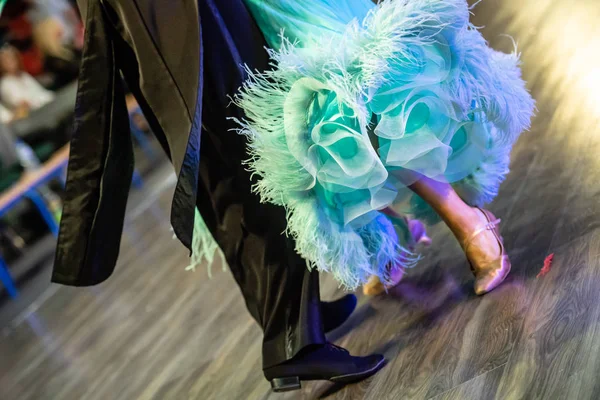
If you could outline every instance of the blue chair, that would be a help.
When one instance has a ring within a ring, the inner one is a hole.
[[[0,217],[4,214],[22,199],[27,198],[32,202],[44,220],[52,234],[57,237],[59,230],[59,224],[42,195],[37,189],[51,180],[57,179],[64,184],[64,175],[63,173],[68,161],[68,151],[64,152],[60,151],[58,153],[59,160],[53,159],[49,160],[51,168],[43,172],[38,178],[34,179],[23,188],[19,188],[19,184],[15,185],[15,189],[9,189],[5,196],[9,199],[4,201],[0,200]],[[18,295],[18,291],[9,271],[8,266],[0,253],[0,280],[7,290],[8,294],[15,299]],[[144,133],[139,130],[134,130],[133,134],[148,155],[154,157],[154,153]],[[143,181],[138,171],[134,170],[132,181],[132,185],[139,190],[143,185]]]
[[[25,178],[6,191],[0,198],[0,217],[8,211],[24,198],[30,199],[43,218],[52,234],[58,236],[58,222],[49,208],[44,199],[37,189],[54,179],[62,179],[64,170],[68,161],[68,147],[61,150],[42,167],[39,172],[34,172],[32,176]],[[0,280],[7,290],[8,294],[15,299],[18,295],[18,291],[9,271],[7,264],[0,254]]]
[[[3,259],[0,254],[0,280],[6,289],[10,297],[14,299],[18,296],[18,291],[10,274],[7,265]]]

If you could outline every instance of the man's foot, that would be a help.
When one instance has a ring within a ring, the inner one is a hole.
[[[355,309],[357,304],[357,297],[353,294],[348,294],[339,299],[331,302],[321,302],[321,310],[324,332],[327,333],[332,331],[343,324],[349,317]]]
[[[301,381],[318,380],[325,380],[338,383],[351,383],[363,380],[373,375],[384,366],[384,356],[376,354],[364,357],[354,357],[345,349],[329,343],[324,345],[314,345],[304,349],[292,359],[278,365],[263,370],[266,379],[270,381],[272,387],[275,392],[282,392],[300,389]]]

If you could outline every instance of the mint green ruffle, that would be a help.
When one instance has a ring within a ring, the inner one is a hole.
[[[262,199],[287,208],[288,232],[296,241],[296,250],[314,267],[333,274],[343,286],[354,289],[374,273],[386,282],[390,265],[405,268],[415,266],[419,256],[410,251],[405,220],[389,218],[379,211],[387,207],[394,207],[424,220],[436,222],[435,212],[407,188],[419,175],[450,182],[465,201],[474,205],[483,205],[493,199],[508,170],[510,149],[522,131],[528,128],[535,104],[521,79],[517,54],[503,54],[490,49],[481,35],[468,21],[469,9],[465,0],[386,0],[375,6],[368,0],[245,0],[273,49],[271,53],[276,69],[262,73],[249,72],[249,79],[234,100],[246,113],[246,120],[240,121],[241,133],[248,137],[250,154],[249,166],[260,178],[255,189]],[[201,249],[212,249],[207,244],[201,244]]]

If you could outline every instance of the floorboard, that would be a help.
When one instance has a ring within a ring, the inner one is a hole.
[[[497,388],[505,368],[505,365],[502,365],[456,387],[433,398],[432,400],[454,400],[477,399],[491,399],[495,398],[496,394],[495,392]]]

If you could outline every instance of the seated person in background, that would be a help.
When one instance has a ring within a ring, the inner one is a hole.
[[[21,118],[27,115],[29,111],[37,109],[54,100],[54,94],[47,90],[30,75],[22,70],[18,52],[11,46],[5,46],[0,49],[0,98],[2,102],[10,111],[14,113],[16,118]]]
[[[0,254],[7,263],[23,255],[26,245],[36,241],[47,232],[46,226],[35,207],[28,201],[20,201],[0,217]],[[18,182],[27,170],[35,170],[39,161],[30,147],[23,142],[15,138],[9,128],[0,123],[0,194]],[[61,205],[60,197],[47,184],[36,187],[39,193],[48,205],[49,209],[57,221],[60,219]]]
[[[53,73],[55,81],[53,88],[60,88],[76,79],[79,71],[79,60],[83,43],[83,25],[75,8],[67,0],[29,0],[31,7],[27,13],[27,17],[32,26],[33,39],[36,46],[40,49],[44,56],[44,72]]]
[[[47,55],[66,59],[72,57],[74,52],[80,52],[83,47],[83,25],[75,8],[66,0],[27,0],[31,7],[27,13],[28,19],[33,26],[33,33],[36,41],[42,50]]]
[[[0,103],[0,123],[5,124],[7,124],[11,122],[15,117],[13,113]],[[0,149],[0,153],[2,151],[1,147]]]
[[[11,166],[15,165],[19,163],[19,159],[16,145],[16,141],[10,132],[4,124],[0,123],[0,170],[1,172],[3,167]]]
[[[3,30],[3,38],[18,50],[23,70],[37,79],[45,74],[44,69],[44,54],[34,42],[33,37],[33,28],[28,16],[28,12],[31,8],[31,4],[22,1],[11,1],[6,4],[6,7],[0,15],[0,25]]]

